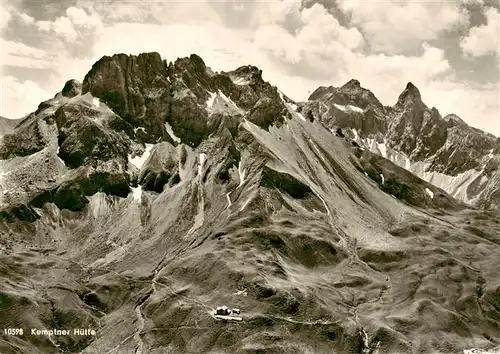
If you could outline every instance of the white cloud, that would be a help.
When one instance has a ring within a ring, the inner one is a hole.
[[[0,37],[0,55],[2,66],[7,65],[21,67],[44,69],[49,69],[54,65],[53,60],[55,56],[48,53],[44,50],[37,48],[28,46],[23,43],[5,40]]]
[[[66,11],[66,16],[57,17],[54,21],[37,21],[36,26],[40,32],[54,33],[57,37],[67,43],[73,43],[80,39],[86,35],[93,35],[103,27],[103,24],[99,15],[94,12],[89,14],[83,9],[75,7],[69,7]]]
[[[494,54],[500,57],[500,11],[491,7],[485,11],[487,22],[485,25],[471,28],[468,35],[461,40],[460,44],[462,49],[465,53],[474,57],[485,56],[483,55]]]
[[[5,76],[0,79],[0,84],[2,88],[0,91],[0,115],[9,118],[20,118],[32,111],[36,110],[40,102],[49,99],[52,95],[45,91],[36,83],[32,81],[20,81],[14,77],[10,76]]]
[[[34,18],[30,16],[25,13],[19,13],[18,15],[23,23],[29,25],[36,23]]]
[[[10,6],[2,1],[1,3],[0,1],[0,33],[5,28],[6,28],[12,18]]]
[[[196,25],[202,22],[220,22],[220,17],[209,4],[209,1],[179,1],[175,0],[157,1],[144,0],[126,1],[82,1],[78,2],[79,7],[91,12],[99,13],[102,20],[107,24],[115,24],[119,22],[136,23],[143,23],[147,22],[159,24],[192,24]],[[218,4],[222,1],[217,0]]]
[[[75,7],[71,7],[66,10],[67,17],[71,20],[73,25],[77,28],[94,30],[94,29],[102,27],[102,22],[99,16],[95,13],[89,14],[84,10],[80,8]]]
[[[37,27],[39,31],[46,32],[50,32],[50,31],[52,27],[52,23],[49,21],[37,21],[36,23],[36,27]]]
[[[373,50],[393,54],[403,53],[418,48],[423,41],[429,41],[437,38],[443,31],[468,25],[469,21],[468,12],[457,2],[447,2],[412,0],[402,1],[391,0],[381,1],[337,0],[339,7],[346,13],[350,15],[352,24],[359,27],[369,42]]]
[[[73,42],[77,40],[78,34],[75,29],[71,20],[67,17],[58,17],[54,22],[51,27],[51,28],[56,34],[68,42]]]
[[[278,23],[280,11],[270,11],[264,25],[256,28],[253,34],[253,44],[261,51],[265,51],[260,55],[269,56],[289,67],[288,74],[306,73],[312,77],[318,78],[326,76],[336,77],[340,73],[346,71],[355,52],[359,52],[364,45],[364,39],[360,32],[354,28],[349,29],[342,27],[336,19],[321,5],[316,4],[307,9],[303,9],[291,7],[286,8],[287,13],[295,18],[297,27],[291,32]],[[275,20],[269,14],[275,13]],[[332,71],[332,64],[336,68]]]

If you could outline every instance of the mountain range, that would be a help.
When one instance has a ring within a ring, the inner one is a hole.
[[[195,54],[169,63],[154,52],[137,55],[116,54],[99,59],[81,82],[70,79],[55,97],[41,103],[36,111],[17,121],[0,118],[0,323],[3,328],[24,328],[24,335],[0,335],[0,353],[396,353],[461,353],[471,348],[494,348],[500,343],[500,281],[498,277],[500,242],[500,139],[467,125],[456,115],[441,116],[437,109],[426,107],[416,86],[409,82],[393,107],[385,106],[355,79],[340,87],[319,87],[306,102],[295,102],[264,79],[262,70],[249,64],[228,72],[214,72]],[[38,335],[27,330],[92,329],[96,334]],[[219,306],[238,308],[238,316],[218,316]]]

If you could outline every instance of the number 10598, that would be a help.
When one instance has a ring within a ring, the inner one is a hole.
[[[4,334],[9,335],[23,335],[23,329],[21,328],[6,328],[4,329],[3,330]]]

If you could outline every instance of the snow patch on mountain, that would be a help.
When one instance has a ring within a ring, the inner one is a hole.
[[[383,143],[376,143],[377,147],[377,148],[380,152],[381,156],[384,156],[382,157],[387,158],[387,146],[385,140],[385,138]]]
[[[358,131],[356,129],[352,129],[352,131],[354,135],[354,139],[357,143],[360,139],[360,137]]]
[[[469,196],[468,192],[468,188],[471,182],[482,175],[482,171],[470,170],[455,176],[448,175],[434,171],[430,172],[427,170],[431,167],[430,163],[426,163],[421,161],[410,163],[409,169],[408,166],[400,166],[405,168],[409,171],[431,184],[446,191],[448,193],[454,197],[467,203],[471,203],[475,200],[474,196]]]
[[[356,106],[350,105],[343,105],[335,104],[334,102],[334,106],[338,109],[345,112],[355,112],[362,113],[365,111],[361,108]]]
[[[136,133],[140,130],[141,130],[145,133],[146,131],[144,127],[136,127],[138,128],[134,128],[134,133],[138,134]]]
[[[213,108],[214,103],[216,98],[217,98],[217,94],[209,91],[210,97],[207,99],[206,104],[208,108]]]
[[[434,196],[434,194],[430,189],[426,188],[425,188],[426,193],[430,196],[431,200]]]
[[[140,201],[142,197],[142,186],[140,185],[137,186],[139,187],[132,188],[133,200],[138,201]]]
[[[175,135],[172,128],[168,122],[166,122],[165,125],[166,130],[169,135],[175,142],[180,143],[181,141],[181,139]]]
[[[201,153],[199,154],[198,171],[198,175],[201,176],[203,171],[203,168],[205,164],[207,155],[205,153]]]
[[[243,166],[241,159],[238,165],[239,182],[238,189],[241,185],[242,186],[245,181],[245,176],[246,172]]]
[[[151,150],[154,146],[154,144],[145,144],[145,150],[143,154],[139,156],[132,157],[132,155],[129,155],[128,158],[129,163],[130,163],[139,169],[141,169],[144,164],[150,156]]]
[[[232,80],[235,85],[246,85],[250,83],[250,81],[249,80],[242,77],[238,77],[234,78],[233,76]]]
[[[100,102],[99,98],[95,97],[93,97],[92,101],[93,105],[96,105],[94,106],[98,107],[100,106]]]
[[[360,141],[365,144],[370,151],[378,154],[384,157],[384,158],[388,158],[388,149],[385,138],[380,144],[375,138],[369,138],[369,137],[364,140],[359,137],[358,132],[354,133],[354,129],[353,132],[357,138],[355,140],[359,145]]]
[[[213,114],[216,113],[220,113],[226,115],[244,115],[245,111],[238,107],[236,103],[231,99],[225,95],[222,91],[218,90],[217,93],[209,92],[210,96],[207,101],[206,104],[208,108],[209,113]]]

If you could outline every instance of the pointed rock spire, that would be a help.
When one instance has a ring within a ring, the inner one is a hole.
[[[355,79],[352,79],[347,82],[347,83],[342,86],[342,88],[357,88],[361,87],[361,86],[359,81]]]
[[[422,103],[420,91],[418,89],[412,82],[408,82],[405,89],[400,95],[398,99],[397,105],[403,105],[407,102],[411,102]]]

